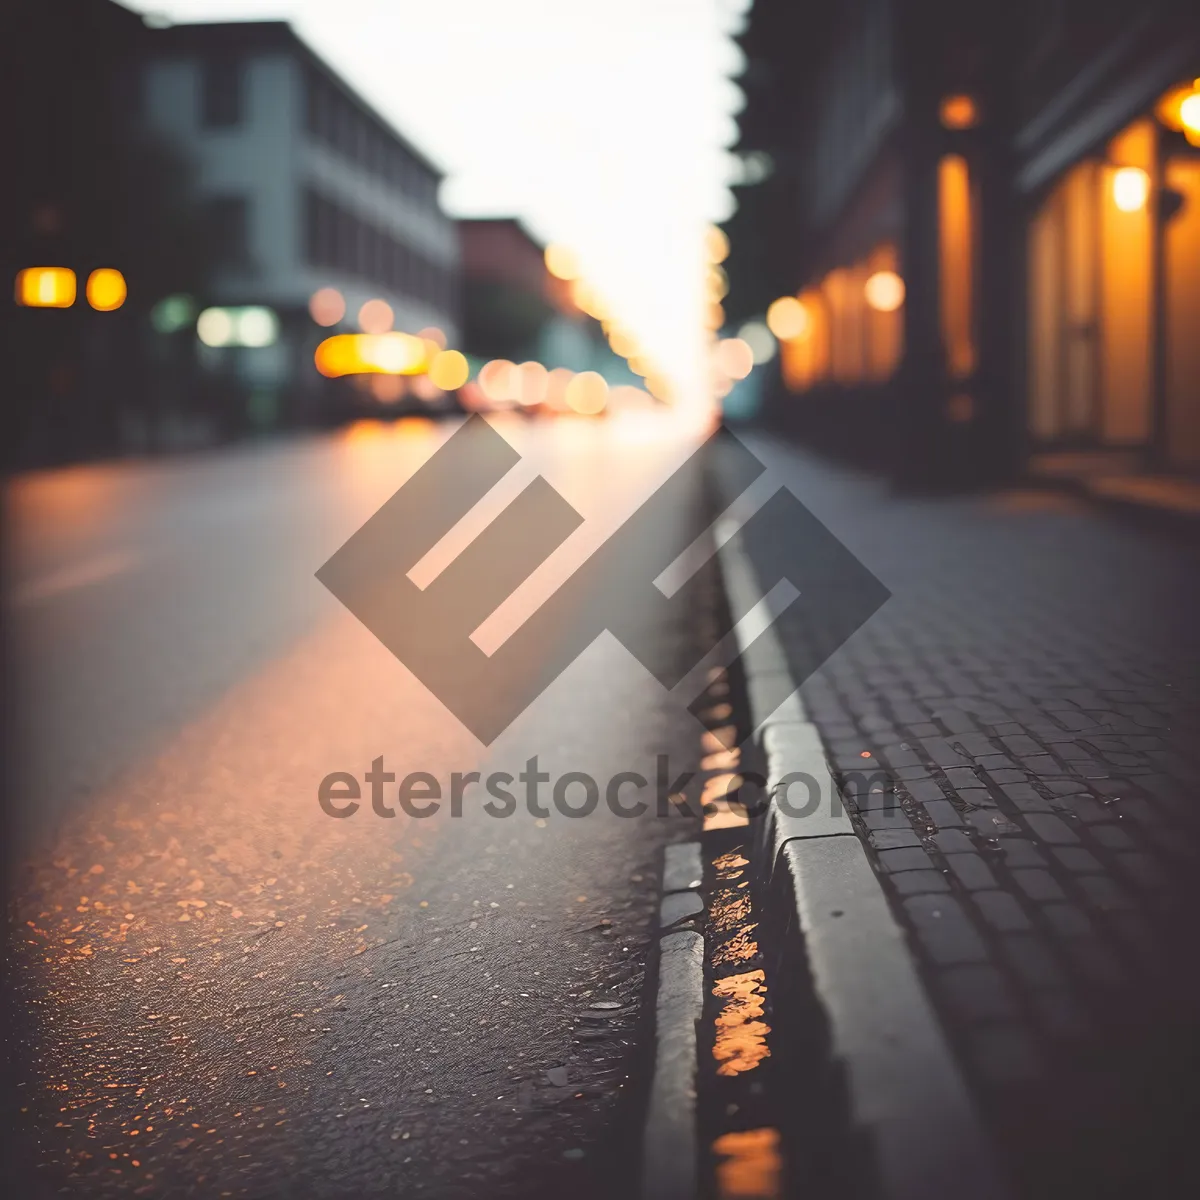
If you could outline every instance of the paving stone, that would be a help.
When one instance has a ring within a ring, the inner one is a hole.
[[[1133,849],[1135,844],[1126,831],[1115,824],[1097,824],[1092,826],[1090,832],[1092,837],[1101,845],[1111,850]]]
[[[1034,901],[1052,901],[1065,899],[1065,895],[1060,885],[1047,870],[1036,868],[1022,868],[1011,871],[1013,880],[1024,894]]]
[[[915,831],[908,829],[884,830],[873,831],[869,836],[870,843],[878,850],[890,850],[905,847],[920,847],[922,841]]]
[[[975,1021],[1010,1018],[1016,1014],[1017,1008],[1012,992],[1000,971],[995,966],[979,964],[948,967],[938,973],[935,987],[945,993],[948,1002],[967,1019]]]
[[[1029,784],[1023,782],[1007,785],[1002,787],[1003,794],[1024,812],[1050,812],[1050,803],[1037,792]]]
[[[949,800],[944,800],[925,801],[923,805],[925,811],[934,824],[940,828],[945,828],[963,825],[962,815]]]
[[[904,907],[916,928],[918,936],[935,962],[947,965],[956,963],[987,962],[988,955],[983,942],[957,900],[950,896],[917,896],[904,901]]]
[[[1075,873],[1099,872],[1103,871],[1103,866],[1091,851],[1081,847],[1055,846],[1051,848],[1053,855],[1064,867]]]
[[[925,850],[917,846],[881,850],[878,856],[878,860],[885,870],[893,873],[914,870],[931,868],[932,863]]]
[[[1134,907],[1132,899],[1128,893],[1106,875],[1085,875],[1078,878],[1077,885],[1087,896],[1089,903],[1102,911],[1114,911]]]
[[[1092,933],[1094,929],[1093,924],[1084,912],[1074,905],[1065,903],[1044,904],[1040,910],[1043,916],[1060,936],[1078,936]]]
[[[973,891],[998,887],[993,873],[985,861],[978,853],[948,853],[946,860],[951,873],[963,887]]]
[[[1031,923],[1018,902],[1010,893],[996,890],[975,892],[972,896],[972,900],[979,908],[986,922],[998,931],[1011,933],[1031,929]]]
[[[976,853],[976,848],[974,843],[965,831],[957,829],[948,829],[938,832],[932,839],[934,844],[943,854]]]
[[[901,896],[906,896],[950,891],[950,885],[944,874],[936,869],[904,871],[889,877],[890,886]]]
[[[905,782],[905,789],[914,800],[923,803],[933,802],[946,799],[946,794],[938,783],[932,780],[913,780]]]

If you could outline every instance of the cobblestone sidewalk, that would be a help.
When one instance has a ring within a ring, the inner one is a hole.
[[[892,599],[805,685],[803,697],[847,790],[856,822],[917,956],[935,1004],[993,1129],[1020,1196],[1163,1197],[1196,1193],[1191,1145],[1199,1063],[1195,916],[1200,895],[1200,634],[1200,549],[1173,536],[1133,526],[1058,494],[1018,491],[984,498],[908,499],[764,435],[743,438],[767,465],[892,592]],[[769,556],[771,530],[759,527],[747,547],[753,560]]]

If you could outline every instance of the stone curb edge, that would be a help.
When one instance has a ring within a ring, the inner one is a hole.
[[[930,1196],[953,1195],[962,1200],[1001,1200],[1009,1195],[972,1100],[919,977],[914,959],[856,830],[841,805],[816,725],[809,721],[796,685],[774,712],[762,711],[764,689],[756,685],[756,673],[789,671],[773,625],[760,630],[735,629],[750,703],[752,726],[765,759],[769,801],[758,844],[770,878],[787,886],[764,888],[768,904],[784,894],[795,913],[780,914],[799,929],[812,986],[827,1019],[832,1053],[845,1071],[852,1119],[871,1144],[880,1194],[888,1200],[928,1200]],[[746,613],[763,596],[732,521],[718,522],[718,555],[732,613]],[[817,782],[819,804],[809,816],[793,816],[780,808],[773,788],[789,773],[800,773]]]
[[[697,1080],[699,1061],[699,1027],[703,1006],[704,939],[701,933],[679,926],[704,911],[701,897],[702,861],[699,841],[668,845],[665,850],[659,919],[657,989],[654,1017],[654,1062],[643,1130],[640,1193],[644,1200],[694,1200],[699,1193],[698,1163]]]

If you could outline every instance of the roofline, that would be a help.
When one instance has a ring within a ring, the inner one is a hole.
[[[147,43],[152,49],[175,44],[188,47],[223,46],[229,45],[247,49],[276,48],[298,52],[307,64],[315,68],[367,117],[380,125],[438,180],[445,179],[445,172],[359,93],[302,38],[287,21],[228,21],[182,23],[160,28],[147,29]]]

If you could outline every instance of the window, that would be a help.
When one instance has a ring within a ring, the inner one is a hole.
[[[211,253],[225,266],[245,266],[249,263],[248,202],[244,196],[221,196],[210,198],[204,204],[204,217]]]
[[[202,71],[202,122],[205,128],[226,128],[238,125],[242,118],[243,64],[238,58],[214,57],[204,61]]]

